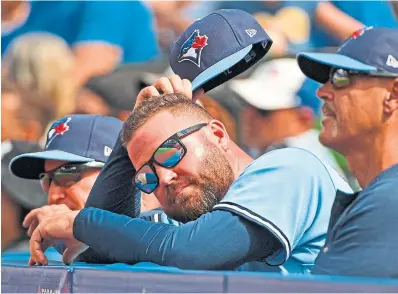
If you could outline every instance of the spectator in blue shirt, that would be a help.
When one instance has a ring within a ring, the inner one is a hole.
[[[155,57],[157,53],[157,46],[152,15],[147,7],[140,1],[26,1],[6,2],[2,1],[2,55],[13,40],[24,33],[33,32],[48,32],[62,37],[73,48],[77,61],[75,75],[80,84],[84,84],[93,75],[108,72],[120,63],[145,62]]]
[[[312,25],[311,40],[311,45],[317,48],[322,47],[338,47],[343,41],[349,37],[352,32],[365,26],[379,26],[393,28],[398,28],[398,20],[394,15],[393,7],[390,1],[323,1],[318,3],[316,10],[315,18],[316,22]]]
[[[313,274],[398,278],[398,232],[395,227],[398,222],[398,152],[398,29],[380,28],[364,28],[354,33],[340,48],[337,54],[303,53],[298,56],[298,62],[301,69],[307,76],[323,84],[319,89],[317,94],[324,102],[323,110],[324,116],[320,139],[322,143],[346,156],[350,169],[356,177],[363,190],[352,195],[338,192],[333,206],[326,244],[316,261]]]
[[[273,151],[254,161],[230,140],[223,124],[213,118],[201,107],[186,98],[192,97],[191,84],[186,80],[182,81],[178,76],[158,80],[153,84],[167,94],[161,96],[154,86],[143,89],[137,98],[137,106],[125,123],[122,135],[126,150],[117,142],[113,152],[114,156],[108,162],[93,188],[86,207],[93,206],[94,198],[106,198],[113,203],[113,213],[92,207],[46,219],[36,228],[31,240],[31,264],[46,264],[47,260],[42,251],[51,243],[46,240],[64,239],[67,248],[63,257],[66,264],[89,247],[113,261],[131,263],[143,261],[189,269],[234,269],[242,265],[244,269],[276,270],[295,273],[307,273],[311,268],[315,257],[323,244],[332,202],[337,189],[347,192],[351,191],[348,185],[335,171],[309,152],[301,149],[289,148]],[[174,219],[184,222],[180,227],[172,224],[154,223],[123,215],[129,199],[112,191],[129,191],[133,185],[132,180],[137,187],[146,193],[154,192],[166,213]],[[131,163],[137,168],[136,174]],[[184,95],[174,93],[174,89]],[[117,204],[121,209],[115,211]],[[64,224],[63,229],[58,224]]]
[[[262,24],[275,42],[273,48],[274,52],[278,47],[278,51],[283,54],[287,51],[296,52],[312,48],[336,47],[350,35],[354,31],[366,25],[380,26],[394,28],[398,28],[398,21],[394,16],[393,8],[389,1],[273,1],[223,1],[218,4],[218,8],[233,8],[242,9],[254,15],[258,21]]]

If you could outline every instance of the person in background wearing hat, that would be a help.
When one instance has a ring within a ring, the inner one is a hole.
[[[344,175],[331,153],[325,147],[321,145],[318,138],[319,134],[314,128],[317,109],[310,108],[308,100],[316,99],[315,94],[317,83],[307,80],[300,70],[295,58],[279,58],[261,64],[249,78],[241,80],[234,80],[229,82],[230,88],[238,94],[247,104],[241,112],[240,125],[240,133],[244,144],[249,147],[252,155],[258,157],[265,153],[279,148],[292,147],[308,150],[325,163],[331,166]]]
[[[12,174],[9,170],[8,166],[12,158],[23,153],[40,151],[42,149],[36,144],[23,141],[15,141],[7,140],[2,142],[1,149],[2,158],[1,163],[1,249],[2,253],[6,252],[25,251],[29,251],[29,241],[25,230],[22,226],[22,221],[27,213],[32,209],[40,207],[46,203],[46,196],[38,182],[34,181],[22,180]]]
[[[368,27],[357,31],[341,45],[336,54],[302,53],[298,55],[298,64],[305,75],[323,84],[318,90],[317,94],[324,102],[322,109],[324,116],[322,123],[323,127],[320,136],[320,142],[346,156],[350,169],[356,177],[363,190],[354,194],[346,194],[341,191],[337,193],[332,211],[326,243],[319,255],[312,273],[344,276],[391,277],[398,278],[398,232],[395,227],[398,222],[398,86],[398,29]]]

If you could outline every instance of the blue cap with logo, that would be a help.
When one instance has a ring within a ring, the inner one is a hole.
[[[256,20],[248,13],[244,11],[235,9],[221,9],[210,14],[202,19],[196,21],[180,36],[171,49],[170,64],[173,71],[179,76],[192,82],[193,90],[201,88],[206,92],[238,75],[249,68],[266,55],[272,44],[272,40]]]
[[[372,73],[377,72],[386,72],[394,74],[398,74],[398,29],[378,27],[366,27],[356,31],[343,43],[335,54],[323,53],[300,53],[297,58],[298,63],[303,73],[310,78],[321,83],[326,83],[329,79],[329,75],[331,68],[341,68],[347,70]]]
[[[106,162],[110,154],[120,132],[123,124],[119,119],[98,115],[69,115],[53,123],[48,131],[45,148],[43,152],[28,153],[17,156],[10,161],[10,169],[13,174],[19,177],[29,179],[39,179],[39,175],[44,172],[44,164],[45,160],[57,160],[71,162],[89,162],[93,161],[102,162]]]

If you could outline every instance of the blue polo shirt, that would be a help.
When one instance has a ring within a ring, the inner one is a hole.
[[[383,277],[387,278],[398,277],[398,232],[397,228],[398,222],[398,163],[379,175],[361,192],[354,194],[337,193],[332,210],[326,242],[324,247],[317,258],[312,273],[319,274],[350,276]]]
[[[155,57],[158,52],[157,43],[152,14],[148,8],[140,1],[30,1],[31,8],[29,16],[24,24],[10,32],[2,31],[1,48],[2,52],[2,56],[10,43],[16,38],[28,32],[46,32],[51,33],[63,38],[71,47],[87,42],[101,42],[120,47],[123,50],[122,63],[143,62],[149,60]]]

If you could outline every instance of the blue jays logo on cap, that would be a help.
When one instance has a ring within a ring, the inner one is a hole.
[[[49,148],[48,147],[51,143],[58,135],[62,135],[70,129],[69,125],[68,124],[70,120],[71,122],[71,117],[65,117],[53,123],[51,126],[47,136],[47,143],[45,147],[45,148]]]
[[[368,26],[370,27],[366,27],[359,29],[352,33],[352,34],[340,47],[338,51],[339,52],[346,44],[352,40],[354,40],[363,35],[366,31],[371,30],[375,27],[372,26]]]
[[[204,47],[208,45],[207,43],[208,37],[205,35],[201,36],[200,31],[197,29],[193,31],[193,32],[190,36],[183,44],[180,50],[180,53],[178,57],[178,62],[189,61],[200,67],[201,54]]]
[[[351,39],[355,39],[359,37],[360,36],[361,36],[367,31],[373,29],[373,26],[369,26],[371,27],[365,27],[360,29],[356,31],[351,35]]]

